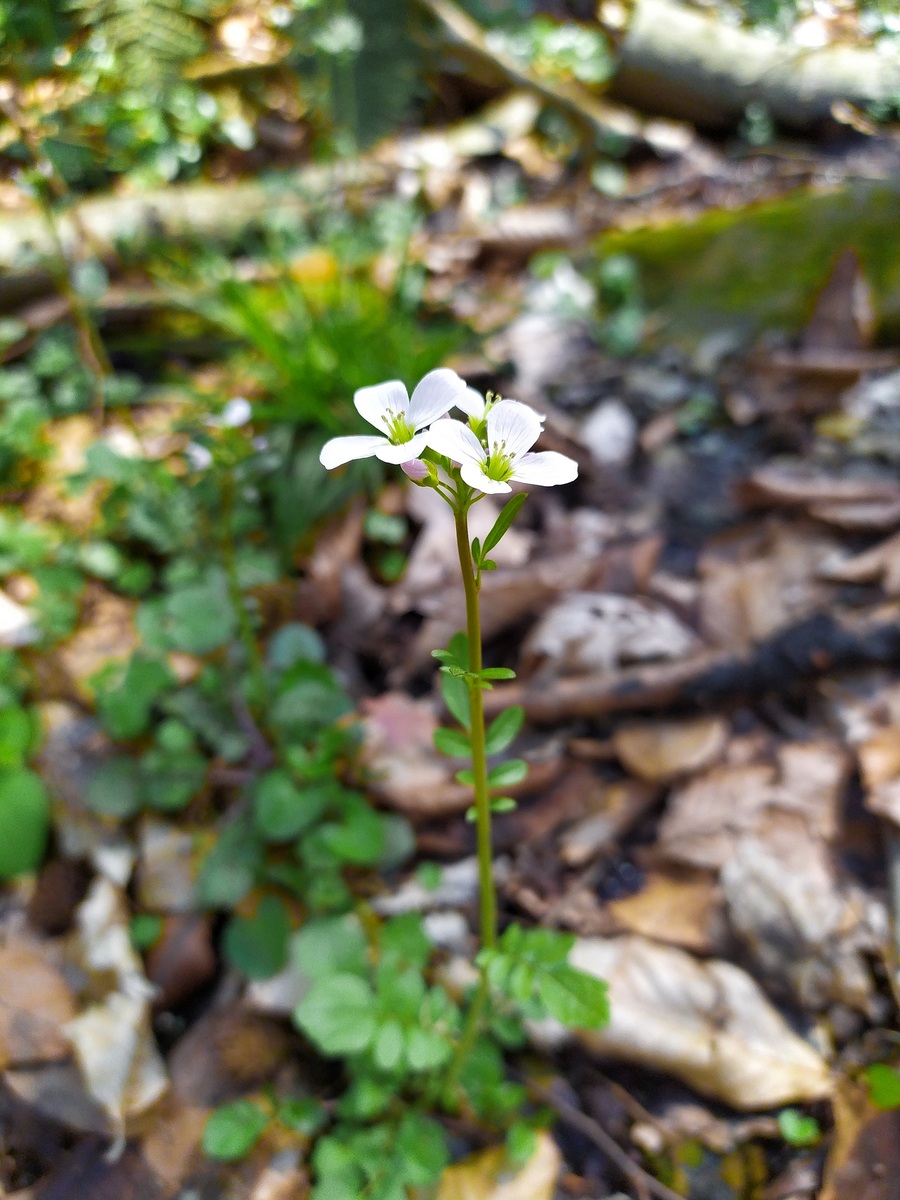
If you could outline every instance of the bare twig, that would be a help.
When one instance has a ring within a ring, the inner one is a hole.
[[[684,1197],[658,1180],[633,1161],[610,1134],[594,1119],[555,1095],[552,1090],[529,1080],[526,1084],[527,1090],[534,1099],[547,1105],[555,1111],[562,1121],[586,1137],[606,1155],[621,1172],[636,1188],[661,1200],[684,1200]]]

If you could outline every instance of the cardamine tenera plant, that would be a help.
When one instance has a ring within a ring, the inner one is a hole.
[[[508,530],[527,497],[512,494],[484,541],[469,540],[468,513],[487,494],[511,493],[513,483],[556,485],[575,479],[576,462],[558,453],[531,451],[543,428],[540,415],[516,400],[480,396],[451,370],[438,368],[424,377],[411,396],[397,380],[357,390],[354,405],[378,434],[332,438],[321,451],[320,461],[328,470],[367,456],[400,466],[418,485],[434,488],[453,509],[467,618],[466,629],[433,655],[440,661],[442,695],[457,727],[438,729],[434,739],[439,752],[468,762],[456,776],[472,788],[479,872],[480,942],[472,984],[462,996],[433,970],[433,949],[415,912],[381,922],[363,902],[349,912],[310,916],[293,941],[292,958],[308,989],[294,1014],[299,1029],[325,1057],[341,1061],[339,1099],[325,1101],[303,1096],[260,1104],[245,1100],[218,1110],[207,1124],[203,1145],[219,1158],[240,1157],[271,1122],[288,1127],[308,1146],[315,1179],[311,1200],[427,1200],[451,1158],[445,1115],[453,1115],[506,1133],[507,1152],[513,1162],[529,1159],[544,1113],[529,1110],[526,1088],[509,1077],[503,1052],[525,1045],[524,1021],[552,1016],[567,1027],[599,1027],[608,1017],[606,984],[568,965],[573,936],[511,923],[500,935],[492,863],[492,816],[515,807],[503,791],[524,779],[528,767],[521,759],[490,762],[510,746],[524,722],[522,707],[509,707],[486,726],[482,694],[497,680],[513,678],[513,670],[483,665],[479,594],[483,574],[496,566],[489,556]],[[456,407],[466,421],[447,415]]]

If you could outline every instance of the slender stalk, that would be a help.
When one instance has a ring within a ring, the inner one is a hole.
[[[234,512],[234,480],[232,471],[226,468],[222,473],[221,492],[222,496],[221,549],[229,596],[237,618],[239,636],[247,657],[253,691],[253,696],[249,706],[254,718],[258,715],[266,694],[266,680],[264,662],[240,585],[238,574],[232,524]]]
[[[491,817],[485,735],[483,692],[476,682],[468,682],[471,714],[471,739],[475,800],[478,862],[481,949],[495,948],[497,937],[496,898],[493,875]],[[477,674],[482,670],[482,651],[478,585],[471,553],[467,516],[465,507],[455,517],[458,553],[465,595],[470,672]]]
[[[490,800],[488,782],[483,692],[477,684],[468,682],[471,718],[470,739],[472,751],[479,882],[480,944],[482,949],[495,948],[497,940],[497,907],[493,873]],[[465,595],[470,672],[477,673],[482,669],[482,646],[479,601],[479,585],[472,557],[467,517],[467,503],[458,503],[455,518],[458,554]],[[465,1024],[446,1077],[446,1096],[453,1103],[461,1071],[479,1033],[489,992],[487,974],[482,970],[478,986],[468,1011]]]

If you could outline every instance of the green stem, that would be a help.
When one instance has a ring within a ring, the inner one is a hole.
[[[266,692],[266,680],[264,662],[240,585],[237,568],[233,530],[234,502],[234,481],[232,471],[226,468],[222,473],[222,557],[230,599],[237,618],[239,635],[247,657],[253,691],[253,696],[249,707],[254,716],[258,716],[260,708],[264,703]]]
[[[480,943],[482,949],[494,949],[497,941],[497,908],[493,872],[490,799],[488,781],[483,693],[477,683],[468,682],[471,716],[470,726],[476,818],[480,917]],[[482,668],[482,647],[479,602],[479,584],[472,557],[467,518],[468,504],[459,502],[455,518],[458,553],[465,595],[470,672],[478,674]],[[446,1077],[446,1094],[449,1104],[453,1105],[462,1068],[478,1036],[489,992],[487,974],[482,970],[478,986],[466,1016],[465,1024]]]
[[[497,934],[496,898],[493,875],[491,817],[486,747],[483,694],[478,682],[468,681],[471,715],[471,740],[476,818],[479,889],[481,949],[491,949],[496,946]],[[466,508],[462,507],[455,517],[458,553],[465,594],[470,673],[477,675],[482,669],[482,651],[478,586],[471,552]]]

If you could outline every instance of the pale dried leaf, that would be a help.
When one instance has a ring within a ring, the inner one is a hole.
[[[717,960],[699,962],[685,952],[634,936],[614,939],[583,939],[576,943],[569,960],[579,968],[607,980],[610,990],[611,1022],[604,1030],[578,1032],[577,1039],[588,1049],[673,1074],[706,1095],[712,1096],[742,1111],[826,1098],[833,1088],[827,1064],[811,1046],[795,1034],[749,975],[730,963]]]
[[[524,1166],[518,1167],[511,1165],[502,1147],[481,1151],[446,1169],[439,1184],[436,1200],[552,1200],[562,1163],[560,1153],[551,1135],[544,1131],[539,1131],[534,1154]]]
[[[30,645],[38,641],[41,635],[37,624],[29,610],[12,599],[4,592],[0,590],[0,647],[17,647]]]

